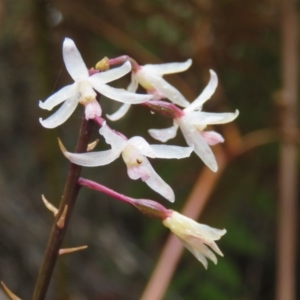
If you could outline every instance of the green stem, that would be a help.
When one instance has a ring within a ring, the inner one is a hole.
[[[78,179],[79,179],[82,167],[71,163],[68,174],[58,213],[55,218],[52,228],[43,260],[36,283],[32,300],[41,300],[45,298],[52,275],[57,259],[59,250],[61,246],[75,203],[80,187],[77,183]],[[92,130],[93,125],[93,121],[87,121],[83,118],[79,134],[76,150],[77,153],[86,152],[87,147]],[[66,212],[63,226],[58,226],[57,223],[61,220],[61,216],[64,211]]]

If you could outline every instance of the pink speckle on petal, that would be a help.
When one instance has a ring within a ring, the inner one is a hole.
[[[92,119],[94,119],[96,117],[100,117],[102,113],[101,107],[97,101],[90,101],[92,102],[88,102],[85,106],[85,117],[87,120]]]
[[[205,131],[201,132],[202,137],[205,139],[208,144],[208,145],[212,146],[218,144],[218,143],[222,143],[224,142],[224,138],[219,134],[213,131]]]

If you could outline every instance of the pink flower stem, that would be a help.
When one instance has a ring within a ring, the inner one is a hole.
[[[133,71],[137,71],[140,67],[139,65],[134,59],[127,55],[123,55],[115,58],[109,59],[109,64],[112,65],[117,65],[125,63],[127,61],[129,61],[131,63]]]
[[[162,115],[166,117],[171,117],[174,119],[179,118],[185,115],[185,112],[172,103],[166,102],[167,101],[155,100],[151,100],[140,104],[147,107],[153,111]]]
[[[96,117],[95,116],[93,120],[101,127],[104,125],[102,124],[106,121],[102,118],[97,116]]]
[[[155,201],[147,199],[136,199],[126,196],[115,191],[105,186],[90,180],[83,178],[78,178],[78,184],[82,186],[102,192],[118,200],[132,205],[145,214],[157,218],[164,219],[172,215],[172,211],[166,208],[160,204]]]

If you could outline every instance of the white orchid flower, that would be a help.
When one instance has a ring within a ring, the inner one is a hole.
[[[132,77],[131,82],[127,89],[128,91],[132,92],[136,92],[139,84],[146,89],[148,93],[153,95],[153,99],[158,100],[163,98],[167,98],[172,102],[182,107],[186,107],[190,104],[185,98],[178,90],[163,79],[162,75],[177,73],[182,72],[188,69],[192,65],[192,61],[193,60],[189,59],[182,63],[168,63],[155,65],[149,64],[143,66],[139,66],[137,70],[132,70]],[[115,121],[123,117],[128,111],[131,105],[129,104],[123,104],[116,112],[111,115],[106,115],[110,120]]]
[[[131,71],[131,65],[128,61],[120,67],[103,72],[97,73],[89,76],[89,72],[74,42],[69,38],[65,38],[63,45],[63,58],[67,70],[74,81],[74,83],[64,87],[55,93],[43,102],[39,101],[39,106],[43,109],[51,110],[56,106],[62,103],[64,104],[52,115],[45,120],[40,119],[41,124],[47,128],[54,128],[62,124],[69,118],[76,108],[79,102],[85,106],[85,115],[86,119],[92,119],[97,116],[101,116],[102,111],[100,106],[96,99],[96,91],[109,98],[124,103],[136,104],[150,100],[153,96],[145,95],[141,95],[130,93],[124,90],[111,87],[106,84],[123,76]]]
[[[211,260],[217,265],[217,258],[213,251],[214,251],[221,256],[223,256],[215,241],[220,239],[226,232],[225,228],[222,230],[213,228],[203,224],[198,223],[195,221],[173,210],[171,215],[163,220],[163,224],[171,230],[180,240],[183,244],[204,266],[207,270],[208,265],[207,258]]]
[[[170,186],[166,183],[163,180],[154,170],[146,157],[155,158],[165,158],[169,159],[174,158],[178,159],[188,157],[193,150],[193,147],[184,147],[164,145],[149,145],[144,138],[137,136],[131,138],[127,140],[125,137],[118,134],[108,127],[105,122],[99,132],[105,138],[106,142],[111,145],[111,149],[97,152],[79,153],[69,153],[61,144],[61,148],[65,156],[73,163],[83,166],[93,167],[107,165],[122,155],[123,159],[127,166],[127,172],[129,177],[134,180],[140,179],[146,183],[151,188],[173,203],[175,199],[174,193]]]
[[[174,119],[174,126],[164,129],[150,129],[149,132],[152,137],[160,141],[165,142],[176,136],[176,134],[179,126],[188,145],[194,147],[194,151],[212,171],[216,172],[218,168],[214,154],[209,146],[222,142],[224,142],[224,138],[219,134],[213,131],[204,131],[207,125],[222,124],[233,121],[238,115],[239,111],[237,110],[233,113],[209,113],[201,111],[203,105],[214,93],[218,83],[218,79],[216,73],[212,70],[210,70],[211,77],[209,83],[200,95],[188,106],[183,111],[182,115]]]

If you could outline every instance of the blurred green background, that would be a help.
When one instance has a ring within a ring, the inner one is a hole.
[[[61,48],[65,36],[74,40],[89,68],[105,56],[112,57],[128,54],[141,64],[184,61],[193,58],[193,66],[184,73],[164,77],[173,84],[191,101],[202,91],[209,79],[209,68],[217,72],[220,83],[216,93],[204,107],[204,111],[219,112],[239,110],[240,114],[234,124],[214,128],[226,137],[225,152],[231,158],[230,147],[238,137],[263,129],[278,130],[280,108],[276,100],[281,88],[281,69],[280,10],[279,1],[265,0],[240,1],[228,0],[61,0],[45,1],[1,0],[0,5],[0,260],[0,277],[21,299],[30,299],[53,219],[43,205],[40,194],[44,194],[50,202],[58,204],[68,169],[68,162],[60,152],[56,141],[59,136],[70,151],[74,149],[83,110],[80,106],[65,124],[54,130],[43,129],[37,120],[46,117],[51,114],[38,108],[38,102],[72,81],[64,67]],[[207,272],[187,250],[181,259],[164,299],[245,300],[275,299],[278,202],[278,180],[279,142],[274,141],[252,149],[232,159],[219,179],[199,221],[217,228],[226,228],[228,232],[218,243],[225,256],[215,265],[210,262]],[[168,230],[162,226],[160,221],[143,216],[134,209],[96,192],[83,189],[80,193],[64,244],[67,248],[87,244],[88,250],[61,257],[55,271],[47,299],[139,299],[153,270],[168,234]],[[206,168],[194,153],[188,160],[153,160],[155,170],[173,187],[177,202],[170,204],[140,181],[132,181],[127,177],[125,164],[120,159],[105,167],[84,169],[83,175],[133,197],[155,199],[168,207],[180,211],[202,169]],[[156,143],[147,133],[148,128],[163,128],[171,125],[171,120],[152,114],[144,107],[134,106],[122,120],[109,124],[128,136],[141,135],[151,143]],[[119,103],[102,98],[101,103],[104,113],[112,113],[119,107]],[[126,87],[131,77],[127,76],[111,85],[118,87]],[[185,145],[183,137],[179,135],[168,143]],[[94,138],[98,137],[95,129]]]

